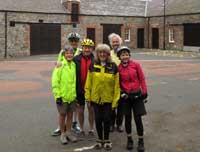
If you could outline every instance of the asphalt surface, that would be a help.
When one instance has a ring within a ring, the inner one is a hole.
[[[51,91],[51,73],[54,67],[54,62],[56,59],[56,55],[43,55],[41,56],[34,56],[0,61],[0,148],[0,152],[72,152],[81,148],[90,148],[96,141],[87,139],[74,143],[70,143],[66,145],[61,145],[58,137],[51,137],[52,130],[57,127],[57,111]],[[149,97],[149,101],[146,106],[148,114],[143,117],[145,133],[145,142],[146,152],[199,152],[200,146],[200,134],[199,130],[200,122],[200,64],[200,58],[196,57],[185,57],[161,56],[144,52],[136,52],[131,55],[136,60],[141,63],[147,79]],[[110,134],[113,145],[113,152],[126,152],[126,137],[125,132],[121,133],[115,132]],[[133,120],[133,135],[136,148],[137,139],[134,122]],[[97,150],[89,149],[90,150],[83,150],[92,152]],[[88,128],[88,123],[86,120],[86,131]],[[106,150],[98,150],[100,152]]]

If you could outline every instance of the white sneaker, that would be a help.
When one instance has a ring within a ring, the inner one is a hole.
[[[77,138],[71,133],[73,132],[68,132],[66,133],[67,139],[68,139],[73,142],[77,142]]]
[[[59,127],[57,128],[53,131],[51,135],[54,136],[60,136],[61,135],[61,131]]]
[[[79,133],[80,131],[80,127],[79,127],[77,122],[73,122],[72,125],[72,129],[75,133]]]
[[[67,141],[66,134],[64,133],[62,133],[60,137],[60,140],[62,144],[67,144],[68,142]]]

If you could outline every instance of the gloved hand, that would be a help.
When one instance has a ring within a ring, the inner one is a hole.
[[[143,102],[146,103],[148,102],[148,99],[144,99]]]
[[[128,98],[128,94],[124,93],[126,92],[121,92],[120,98],[121,97],[123,99],[127,99]]]
[[[63,103],[62,98],[57,98],[56,101],[57,106],[58,105],[62,105],[62,101]]]
[[[147,99],[148,95],[147,92],[146,94],[142,94],[141,97],[142,100]]]
[[[141,96],[141,100],[145,103],[149,102],[148,101],[147,99],[148,95],[147,92],[146,94],[142,94]]]

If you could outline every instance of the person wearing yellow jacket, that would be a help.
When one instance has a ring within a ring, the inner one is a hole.
[[[85,87],[85,97],[86,101],[90,103],[90,106],[93,106],[95,115],[95,121],[98,138],[95,148],[98,149],[104,148],[106,150],[111,150],[112,148],[112,144],[110,140],[109,139],[109,135],[111,119],[112,109],[113,109],[117,107],[117,103],[120,97],[119,75],[118,71],[117,66],[114,62],[111,61],[110,52],[110,47],[106,44],[99,44],[96,49],[96,55],[94,61],[91,65],[88,72]]]
[[[112,111],[112,122],[110,127],[110,131],[112,132],[115,130],[115,126],[118,132],[123,132],[123,126],[122,128],[123,121],[122,104],[120,100],[118,103],[118,107]],[[122,42],[122,38],[117,34],[115,33],[111,33],[108,37],[111,48],[112,48],[111,53],[111,57],[112,61],[116,63],[118,65],[119,65],[121,61],[119,59],[117,55],[117,49],[121,46]],[[116,127],[115,125],[116,123]]]
[[[119,59],[117,55],[117,49],[121,46],[122,42],[122,38],[117,34],[115,33],[111,33],[108,37],[110,45],[112,49],[111,50],[111,55],[112,61],[116,63],[118,65],[119,65],[121,61]]]
[[[68,42],[70,45],[74,50],[74,56],[79,55],[81,52],[82,51],[81,48],[78,48],[79,43],[80,39],[80,35],[79,34],[75,32],[70,32],[72,33],[69,33],[67,37],[68,41]],[[80,132],[80,127],[78,125],[77,121],[76,110],[73,115],[73,119],[72,128],[75,132]],[[58,67],[62,65],[63,60],[65,60],[65,57],[63,55],[64,49],[63,49],[59,52],[58,56],[56,64],[55,62],[56,66],[57,67]],[[55,129],[54,129],[51,135],[54,136],[59,136],[61,133],[59,126]]]
[[[52,75],[52,88],[53,94],[55,98],[56,104],[59,114],[59,124],[61,131],[61,133],[60,140],[62,144],[67,144],[67,138],[73,142],[77,141],[76,137],[71,133],[71,129],[73,113],[75,111],[76,105],[76,66],[74,62],[73,61],[73,57],[74,49],[70,46],[65,46],[63,54],[62,54],[64,57],[62,66],[58,67],[55,68]],[[65,122],[65,118],[67,117],[66,124]]]

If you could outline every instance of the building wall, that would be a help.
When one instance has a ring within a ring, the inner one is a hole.
[[[152,48],[152,28],[158,28],[159,30],[159,48],[163,48],[163,18],[159,17],[153,17],[155,18],[150,18],[149,20],[149,47]],[[146,23],[147,25],[148,23],[148,22]],[[144,35],[147,36],[148,36],[148,35]]]
[[[69,16],[60,14],[58,15],[45,14],[33,13],[22,13],[12,12],[8,12],[7,19],[8,28],[7,33],[7,57],[23,56],[30,55],[30,24],[28,23],[39,23],[39,19],[43,20],[44,23],[60,23],[62,24],[61,35],[61,46],[63,46],[66,41],[66,37],[69,32],[69,31],[73,31],[73,29],[72,25],[64,24],[69,22]],[[16,22],[14,27],[10,26],[10,21],[14,21]],[[1,30],[5,31],[5,28],[1,28]]]
[[[195,14],[191,15],[185,15],[167,16],[166,19],[165,38],[166,49],[179,50],[183,50],[184,46],[184,28],[183,24],[186,23],[200,23],[200,14]],[[159,28],[159,48],[162,49],[163,47],[163,38],[164,32],[163,21],[163,17],[151,17],[149,23],[149,47],[152,48],[152,33],[151,29],[154,28]],[[174,43],[170,43],[169,40],[169,29],[172,28],[174,29]],[[148,20],[146,20],[146,26],[148,30]],[[148,35],[144,35],[147,37],[144,39],[148,39]]]
[[[166,37],[167,45],[165,46],[169,49],[177,50],[175,49],[183,50],[184,46],[184,28],[183,24],[186,23],[200,23],[200,14],[195,14],[197,15],[191,15],[175,16],[171,16],[166,18],[166,34],[167,32]],[[175,42],[173,43],[169,43],[169,28],[173,28],[175,33],[174,36],[174,38]]]
[[[39,23],[39,19],[43,20],[44,23],[61,23],[61,46],[62,48],[67,41],[67,36],[70,32],[74,31],[80,34],[82,39],[86,37],[87,28],[92,27],[96,29],[96,43],[103,43],[103,26],[100,24],[123,24],[121,31],[122,31],[122,38],[124,38],[124,29],[128,26],[131,30],[131,41],[124,44],[132,48],[137,48],[137,27],[144,27],[145,19],[143,18],[121,17],[116,17],[94,16],[80,16],[80,24],[77,24],[77,27],[74,29],[72,25],[68,25],[64,24],[70,22],[70,15],[60,14],[54,15],[50,14],[28,13],[8,12],[7,19],[8,28],[7,29],[7,57],[26,56],[30,55],[30,23]],[[3,45],[5,41],[4,37],[4,30],[5,32],[4,23],[4,15],[2,12],[0,18],[2,22],[0,26],[3,26],[0,33],[2,38],[0,39],[1,47],[1,56],[3,56],[5,51],[5,45]],[[10,26],[10,21],[15,21],[15,26]]]
[[[91,28],[91,27],[96,29],[96,43],[102,43],[103,41],[103,26],[100,24],[122,24],[121,31],[121,36],[123,40],[125,36],[124,34],[125,28],[130,28],[131,33],[130,42],[124,42],[124,45],[126,45],[132,48],[136,48],[137,46],[137,28],[139,28],[144,27],[145,23],[145,18],[141,18],[125,17],[114,17],[96,16],[85,16],[80,18],[82,19],[80,20],[81,24],[81,28],[83,29],[82,33],[79,33],[84,37],[86,37],[87,28]]]
[[[69,17],[65,15],[53,15],[45,14],[23,13],[19,13],[9,12],[7,16],[8,23],[7,38],[7,57],[23,56],[30,55],[30,24],[29,24],[25,22],[39,23],[39,19],[42,19],[44,23],[68,23],[69,21]],[[1,57],[4,57],[5,47],[5,36],[4,32],[5,32],[4,22],[5,22],[3,13],[1,13],[0,18],[0,20],[2,28],[0,28],[0,50]],[[63,46],[66,42],[66,38],[68,33],[73,30],[71,25],[67,25],[63,24],[61,30],[61,46]],[[16,22],[14,27],[9,26],[10,21],[14,21]]]
[[[4,57],[5,53],[5,29],[4,31],[5,27],[5,13],[4,12],[0,12],[0,59]]]
[[[130,28],[131,33],[130,42],[125,42],[123,43],[131,48],[137,48],[137,28],[144,28],[144,38],[145,42],[144,44],[146,48],[152,48],[152,28],[159,28],[159,48],[163,49],[163,17],[152,17],[148,18],[138,17],[123,17],[101,16],[80,16],[80,22],[76,28],[66,23],[70,23],[71,16],[64,14],[55,14],[33,13],[7,12],[7,57],[23,56],[30,55],[30,23],[39,23],[39,19],[42,19],[44,23],[61,23],[61,46],[62,48],[67,41],[67,34],[73,31],[77,32],[81,35],[81,39],[85,38],[87,33],[87,28],[95,28],[96,34],[96,43],[103,43],[103,28],[102,24],[122,24],[121,29],[121,35],[123,40],[125,36],[124,32],[126,28]],[[195,15],[185,15],[167,16],[166,19],[165,40],[166,44],[166,49],[177,49],[181,50],[185,47],[183,46],[184,36],[184,28],[183,23],[200,23],[200,14]],[[5,12],[0,12],[0,58],[3,58],[5,54]],[[169,28],[173,28],[175,35],[175,43],[169,43]],[[15,21],[16,23],[14,27],[10,26],[10,21]]]

